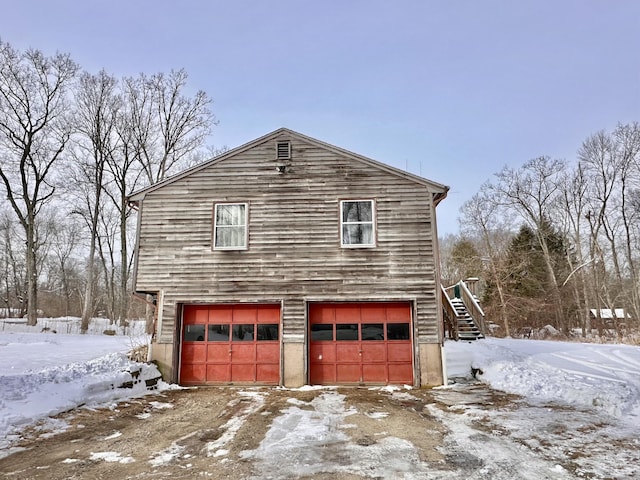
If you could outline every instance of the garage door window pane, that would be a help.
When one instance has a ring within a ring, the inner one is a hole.
[[[208,327],[208,341],[212,342],[217,341],[229,342],[229,324],[209,324]]]
[[[278,334],[279,328],[279,324],[258,324],[257,327],[257,341],[263,341],[278,340],[279,338]]]
[[[410,339],[410,334],[409,323],[396,323],[392,324],[387,324],[387,340],[406,340]]]
[[[341,340],[358,340],[358,324],[336,324],[336,340],[340,341]]]
[[[205,337],[204,338],[205,332],[205,325],[185,325],[184,332],[184,341],[204,341]]]
[[[232,341],[254,341],[254,325],[234,325],[232,331]]]
[[[377,324],[362,324],[362,341],[377,340],[384,340],[384,325],[381,323]]]
[[[315,324],[311,326],[311,341],[333,341],[333,325],[329,324]]]

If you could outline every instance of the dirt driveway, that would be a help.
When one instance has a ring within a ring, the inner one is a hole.
[[[57,417],[58,428],[66,424],[66,430],[54,435],[45,428],[36,427],[26,432],[15,453],[0,460],[0,479],[191,479],[195,478],[270,479],[355,479],[368,478],[391,479],[543,479],[602,478],[576,457],[570,458],[564,450],[587,451],[597,438],[601,448],[605,440],[595,425],[592,434],[583,428],[592,416],[589,412],[543,410],[537,419],[524,425],[540,425],[540,432],[503,427],[523,415],[535,415],[535,411],[515,397],[494,391],[481,384],[470,384],[451,389],[415,390],[348,388],[293,390],[274,388],[205,388],[169,391],[124,403],[112,409],[93,410],[80,408]],[[610,459],[617,464],[636,461],[637,448],[630,444],[623,457]],[[561,437],[571,428],[571,422],[579,422],[583,429],[571,443]],[[611,438],[611,447],[619,449],[629,441]],[[538,446],[531,443],[537,434],[541,438]],[[504,417],[502,426],[494,423],[499,416]],[[593,463],[602,465],[602,458],[596,456]],[[624,476],[609,475],[605,478],[635,478]]]
[[[28,479],[218,478],[358,478],[387,475],[391,471],[413,471],[418,463],[431,465],[435,470],[448,470],[447,460],[437,449],[442,443],[443,426],[425,411],[425,403],[434,401],[428,391],[414,390],[408,395],[383,389],[352,388],[309,390],[234,388],[228,387],[170,391],[121,404],[114,409],[97,410],[79,409],[57,417],[69,424],[67,431],[50,436],[36,428],[28,432],[19,447],[25,449],[0,460],[0,470],[5,478]]]

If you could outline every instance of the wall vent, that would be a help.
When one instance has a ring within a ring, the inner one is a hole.
[[[291,145],[289,141],[280,141],[282,142],[277,142],[276,147],[276,159],[291,159]]]

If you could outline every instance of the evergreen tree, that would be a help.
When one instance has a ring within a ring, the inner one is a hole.
[[[555,305],[553,292],[554,286],[550,284],[548,267],[541,244],[541,236],[545,240],[548,247],[554,275],[558,278],[565,278],[567,274],[566,249],[566,241],[558,231],[545,219],[539,231],[535,231],[527,225],[523,225],[516,236],[512,240],[508,249],[506,267],[508,278],[506,282],[506,289],[513,317],[518,319],[520,326],[539,326],[550,323],[560,330],[564,330],[567,326],[564,321],[557,323],[553,321],[556,310],[561,310],[566,312],[570,305]]]

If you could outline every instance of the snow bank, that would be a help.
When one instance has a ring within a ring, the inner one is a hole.
[[[148,344],[146,336],[134,337],[125,336],[89,335],[74,335],[43,333],[0,333],[0,376],[25,373],[29,371],[61,366],[76,362],[83,362],[110,353],[126,353],[136,346]]]
[[[640,424],[640,347],[624,345],[602,345],[549,341],[486,338],[476,342],[446,342],[445,347],[449,378],[470,376],[472,368],[477,371],[477,378],[488,383],[494,388],[526,397],[531,400],[562,403],[592,407],[617,417],[630,416],[636,424]]]
[[[166,384],[157,381],[160,375],[155,365],[131,362],[124,353],[132,348],[131,338],[114,336],[33,334],[26,333],[0,334],[0,449],[4,449],[18,438],[20,430],[41,420],[81,405],[94,406],[106,405],[129,398],[143,395],[148,392],[148,387],[169,388]],[[59,424],[55,429],[66,428]]]

